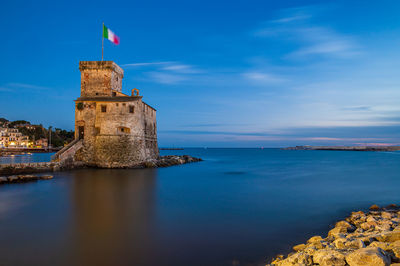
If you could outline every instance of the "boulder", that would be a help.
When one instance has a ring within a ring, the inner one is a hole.
[[[367,265],[382,266],[386,266],[390,265],[391,261],[389,256],[381,249],[377,247],[369,247],[365,248],[359,249],[351,253],[346,256],[346,262],[351,266],[363,266]]]
[[[43,180],[48,180],[53,178],[55,176],[51,175],[43,175],[38,177]]]
[[[325,249],[324,250],[320,250],[315,252],[313,256],[313,262],[318,264],[322,266],[335,265],[339,266],[346,265],[345,258],[345,256],[341,253],[335,250],[331,250]]]
[[[388,212],[382,212],[381,215],[382,218],[387,219],[391,219],[392,218],[392,214]]]
[[[369,209],[369,210],[376,211],[380,210],[380,207],[379,206],[374,204],[375,205],[370,206]]]
[[[3,176],[0,176],[0,184],[7,183],[8,183],[8,181],[7,177]]]
[[[388,232],[384,232],[376,236],[376,239],[381,242],[394,242],[400,240],[400,230],[395,230]]]
[[[18,182],[19,178],[18,176],[14,175],[10,176],[7,177],[8,181],[9,182],[13,183],[14,182]]]
[[[304,249],[305,249],[306,245],[304,244],[300,244],[293,247],[294,252],[295,251],[300,251]]]
[[[386,251],[390,250],[390,243],[385,242],[381,242],[375,241],[371,243],[368,247],[377,247],[381,248],[381,249]]]
[[[307,242],[308,243],[316,243],[321,241],[322,240],[323,240],[321,236],[314,236],[310,238]]]
[[[358,239],[349,239],[339,238],[334,241],[336,248],[341,249],[355,249],[364,248],[365,246],[364,242],[362,240]]]

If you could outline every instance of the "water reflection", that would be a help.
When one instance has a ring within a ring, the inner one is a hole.
[[[95,170],[77,171],[73,182],[72,197],[72,217],[74,240],[74,265],[153,265],[152,260],[151,247],[154,246],[153,240],[155,234],[153,225],[155,212],[155,202],[156,170]]]

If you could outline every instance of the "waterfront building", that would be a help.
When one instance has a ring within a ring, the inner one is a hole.
[[[44,148],[44,149],[48,147],[48,139],[46,138],[41,138],[43,139],[39,139],[34,142],[34,147],[37,148]]]
[[[17,130],[19,129],[13,128],[0,128],[0,148],[27,148],[31,146],[33,144],[29,141],[29,137],[24,135]]]
[[[131,89],[131,95],[123,94],[122,89],[122,81],[124,74],[123,70],[113,61],[80,61],[79,66],[81,73],[81,96],[75,100],[75,141],[68,147],[56,154],[54,160],[65,160],[62,156],[71,158],[75,161],[80,161],[93,166],[111,168],[132,167],[151,159],[156,159],[159,155],[157,140],[156,109],[142,101],[142,97],[137,89]]]

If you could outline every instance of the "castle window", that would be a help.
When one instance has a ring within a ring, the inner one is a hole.
[[[123,133],[127,134],[130,133],[130,128],[124,127],[118,127],[118,133]]]
[[[106,105],[102,105],[101,108],[101,112],[105,113],[107,109],[107,106]]]
[[[116,92],[112,92],[112,97],[115,97],[116,96]]]
[[[129,108],[129,113],[134,113],[134,106],[130,105]]]

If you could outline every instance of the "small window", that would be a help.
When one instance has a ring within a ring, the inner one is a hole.
[[[130,128],[124,127],[118,127],[118,131],[119,133],[123,133],[127,134],[130,133]]]
[[[115,97],[116,96],[116,92],[112,92],[112,97]]]
[[[96,95],[99,95],[99,93],[96,93]]]
[[[102,105],[101,108],[101,112],[105,113],[107,109],[107,106],[106,105]]]
[[[117,108],[119,105],[119,103],[116,103]]]
[[[126,103],[123,103],[123,106],[126,106]]]
[[[129,113],[134,113],[134,106],[130,105],[129,108]]]
[[[95,127],[95,135],[101,134],[100,133],[100,127]]]

